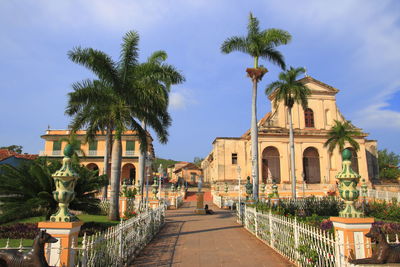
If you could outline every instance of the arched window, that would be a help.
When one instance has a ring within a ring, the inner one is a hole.
[[[263,150],[262,157],[262,180],[264,184],[273,182],[271,181],[273,180],[279,184],[281,179],[280,170],[280,157],[279,152],[276,147],[270,146]]]
[[[320,166],[319,154],[317,149],[313,147],[309,147],[303,151],[303,164],[304,180],[305,178],[307,184],[312,184],[321,183]]]
[[[312,109],[308,108],[306,108],[304,112],[305,116],[305,126],[308,127],[312,128],[316,127],[314,125],[314,118]]]

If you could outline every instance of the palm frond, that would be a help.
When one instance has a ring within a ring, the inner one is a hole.
[[[246,38],[242,37],[235,36],[226,39],[221,46],[221,52],[227,54],[232,53],[230,52],[237,51],[247,53],[248,53],[248,46]]]

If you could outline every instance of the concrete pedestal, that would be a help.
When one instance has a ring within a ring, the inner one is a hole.
[[[340,254],[345,257],[342,257],[342,263],[345,258],[350,259],[359,259],[364,258],[371,257],[372,253],[371,246],[371,241],[364,235],[369,232],[371,227],[374,222],[374,218],[354,218],[334,217],[329,218],[333,223],[334,228],[336,236],[338,241]]]
[[[74,255],[75,251],[71,249],[73,240],[74,242],[74,246],[77,247],[79,231],[84,222],[79,221],[77,222],[39,222],[37,227],[41,230],[44,230],[54,238],[58,239],[58,243],[51,243],[45,244],[51,248],[46,247],[44,252],[51,251],[46,256],[47,261],[50,266],[63,266],[70,267],[74,266]]]
[[[197,195],[197,205],[195,211],[196,214],[206,214],[206,212],[204,208],[204,192],[199,192],[195,195]]]

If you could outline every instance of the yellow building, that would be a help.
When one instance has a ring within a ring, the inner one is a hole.
[[[331,155],[324,144],[327,139],[327,133],[334,124],[334,120],[345,121],[336,104],[336,94],[340,91],[311,77],[306,77],[299,80],[308,87],[311,91],[308,101],[308,108],[304,111],[301,105],[295,104],[292,111],[294,133],[296,177],[298,188],[302,189],[303,177],[308,189],[325,190],[334,189],[335,176],[341,168],[341,157],[337,148]],[[258,123],[259,175],[261,183],[269,184],[274,180],[279,184],[280,190],[290,190],[290,169],[289,126],[286,107],[280,102],[276,108],[272,105],[273,94],[270,98],[272,110],[263,117]],[[212,150],[202,163],[205,182],[216,182],[231,181],[236,184],[238,180],[237,165],[241,168],[240,174],[243,184],[247,176],[251,176],[251,145],[250,130],[240,137],[217,137],[213,142]],[[353,168],[365,179],[371,181],[377,177],[377,144],[375,140],[366,140],[368,134],[359,129],[363,133],[358,137],[353,137],[360,144],[360,150],[356,153],[353,149]]]
[[[134,184],[138,183],[139,169],[138,159],[140,154],[140,142],[134,131],[125,131],[122,137],[122,158],[121,183],[125,181],[128,184]],[[106,138],[105,134],[98,133],[93,141],[84,143],[86,131],[78,131],[75,138],[81,142],[81,149],[83,153],[80,158],[80,163],[92,170],[99,170],[100,175],[104,173],[104,159],[106,142],[105,138]],[[47,130],[45,134],[41,136],[45,141],[45,146],[44,151],[40,151],[40,156],[46,156],[50,158],[63,158],[63,153],[62,152],[67,142],[59,140],[63,138],[68,138],[70,131],[66,130]],[[150,159],[154,159],[154,150],[152,144],[153,139],[149,136],[148,140],[149,144],[148,156]]]

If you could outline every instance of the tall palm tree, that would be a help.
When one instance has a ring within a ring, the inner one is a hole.
[[[295,103],[301,104],[304,110],[308,104],[308,97],[311,93],[309,89],[302,83],[298,80],[298,76],[305,73],[305,69],[300,67],[301,68],[296,68],[290,67],[290,69],[286,71],[279,74],[279,80],[271,83],[267,87],[265,92],[268,96],[272,94],[274,100],[273,101],[275,108],[277,108],[278,104],[283,101],[283,104],[287,107],[289,124],[289,135],[290,147],[291,167],[292,191],[292,197],[296,199],[296,186],[295,163],[294,137],[293,133],[292,114],[292,108]]]
[[[335,119],[334,124],[331,128],[328,133],[328,140],[324,143],[324,147],[328,147],[328,150],[331,154],[337,146],[340,153],[344,150],[346,143],[349,143],[352,148],[357,152],[360,148],[358,143],[353,137],[362,135],[359,130],[358,130],[348,121],[341,122]]]
[[[79,95],[81,91],[80,89],[90,86],[86,81],[81,82],[77,82],[72,85],[74,92],[69,93],[69,99],[65,113],[73,118],[69,126],[69,127],[73,133],[81,129],[86,128],[85,142],[93,141],[100,131],[105,137],[104,166],[103,174],[108,176],[110,169],[109,165],[112,140],[113,140],[112,134],[114,129],[114,124],[112,120],[108,115],[110,113],[109,106],[101,102],[86,102],[74,101],[77,97],[80,101]],[[107,86],[96,79],[93,83],[93,89],[100,90]],[[107,192],[108,184],[106,184],[103,189],[103,197],[107,197]]]
[[[148,140],[148,134],[141,126],[138,120],[146,119],[147,125],[153,129],[161,143],[166,143],[168,139],[168,134],[167,129],[171,122],[171,119],[166,109],[162,109],[157,107],[159,96],[151,94],[144,94],[138,85],[135,74],[135,70],[138,65],[138,49],[139,35],[134,31],[130,31],[124,36],[121,48],[120,57],[118,62],[113,61],[110,56],[101,51],[90,48],[75,48],[68,53],[70,59],[74,62],[84,66],[90,70],[97,76],[97,80],[86,80],[74,88],[75,91],[70,95],[70,102],[79,103],[84,106],[88,103],[102,103],[103,109],[109,112],[107,114],[112,124],[114,132],[111,161],[111,178],[110,207],[109,218],[112,220],[117,220],[119,216],[118,212],[119,208],[119,196],[122,153],[122,143],[121,138],[124,132],[129,129],[137,133],[141,145],[140,147],[141,151],[146,151]]]
[[[138,85],[141,89],[141,91],[144,95],[148,94],[160,97],[156,100],[160,103],[155,107],[165,111],[168,107],[169,99],[170,86],[184,82],[185,78],[175,67],[164,62],[167,60],[167,53],[164,51],[154,51],[147,60],[147,61],[137,66],[135,73],[137,77]],[[139,178],[141,186],[142,200],[143,202],[143,197],[144,179],[145,175],[144,171],[145,167],[145,153],[141,152],[139,158]],[[146,118],[143,118],[141,126],[146,127]]]
[[[259,66],[259,60],[264,59],[273,63],[285,70],[285,64],[283,55],[276,49],[277,46],[287,44],[291,39],[291,35],[286,31],[278,29],[274,29],[260,30],[258,18],[255,18],[250,12],[249,21],[247,27],[248,31],[246,36],[236,36],[226,39],[221,46],[221,52],[227,54],[236,51],[245,53],[253,57],[254,63],[253,68],[249,68],[246,70],[253,83],[252,92],[252,112],[251,123],[252,165],[253,187],[253,195],[255,200],[258,200],[258,185],[259,181],[258,154],[258,141],[257,118],[256,114],[257,112],[256,102],[257,98],[257,85],[267,71],[263,66]]]

